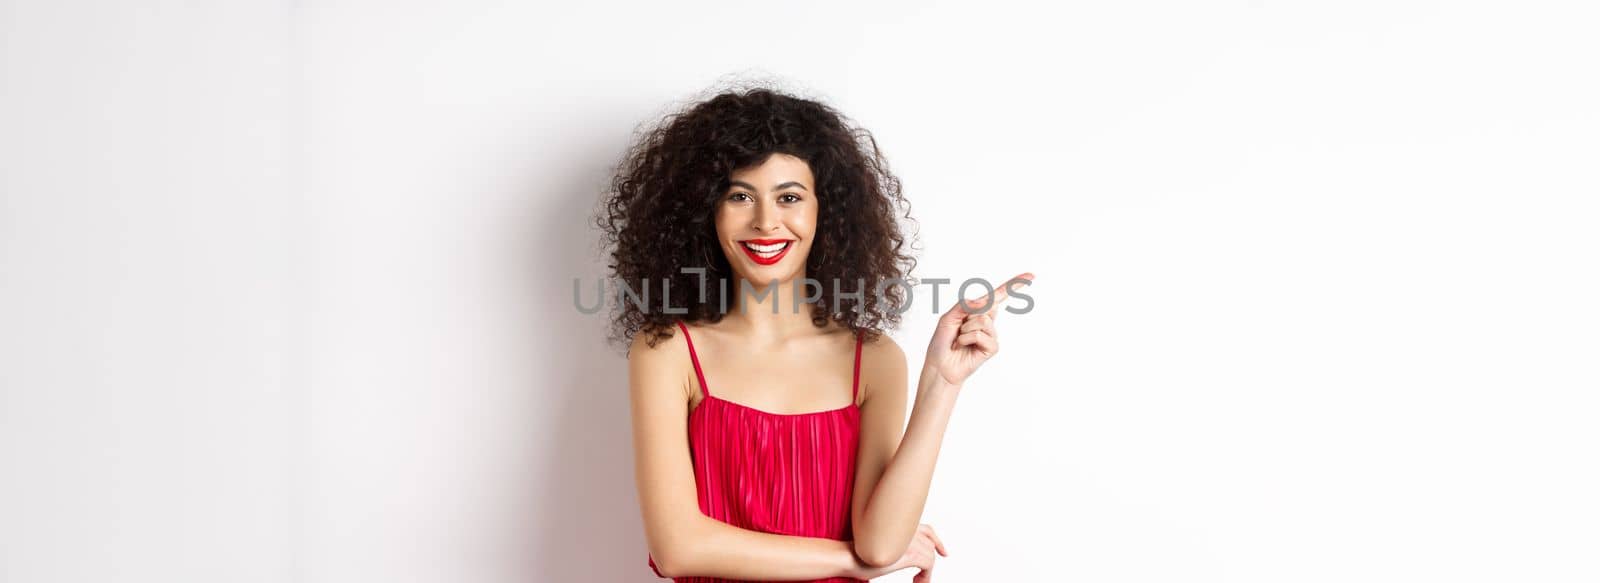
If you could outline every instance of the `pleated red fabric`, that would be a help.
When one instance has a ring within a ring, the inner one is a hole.
[[[792,414],[771,413],[715,397],[710,392],[686,325],[680,322],[704,397],[688,416],[688,439],[692,456],[700,510],[707,516],[741,528],[777,534],[852,540],[851,505],[860,427],[860,411],[856,401],[859,382],[862,336],[857,333],[851,404],[834,410]],[[710,577],[676,577],[678,583],[751,583]],[[850,578],[826,578],[812,583],[858,583],[866,580]],[[651,556],[648,563],[658,576],[662,576]]]

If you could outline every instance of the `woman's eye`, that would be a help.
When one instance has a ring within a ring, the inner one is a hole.
[[[739,192],[733,194],[728,197],[728,200],[733,201],[738,201],[742,199],[747,200],[753,200],[747,193]],[[802,199],[798,195],[790,194],[785,194],[780,196],[780,201],[787,202],[798,202]]]

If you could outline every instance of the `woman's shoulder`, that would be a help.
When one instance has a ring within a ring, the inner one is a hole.
[[[898,343],[888,333],[881,333],[873,337],[866,338],[862,341],[860,364],[860,373],[861,401],[866,402],[880,391],[898,389],[902,391],[906,390],[906,374],[907,366],[905,353]]]
[[[859,334],[860,337],[863,369],[870,362],[888,362],[899,361],[903,363],[905,357],[904,352],[896,341],[885,331],[858,331],[838,322],[830,322],[823,334],[837,339],[853,350]]]
[[[627,354],[629,361],[636,358],[651,359],[665,358],[667,354],[675,352],[680,348],[686,349],[686,343],[676,324],[670,326],[653,328],[646,326],[633,334]]]
[[[627,356],[629,374],[651,386],[672,387],[688,396],[690,385],[684,381],[693,377],[688,341],[676,323],[666,327],[648,328],[642,329],[634,334]]]
[[[887,366],[904,368],[906,360],[905,352],[896,340],[886,333],[881,333],[873,337],[865,338],[862,343],[862,366],[864,370],[869,366],[878,367]]]

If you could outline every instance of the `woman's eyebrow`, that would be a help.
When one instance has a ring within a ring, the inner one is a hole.
[[[791,186],[799,188],[803,190],[808,190],[805,186],[798,182],[794,181],[790,181],[778,185],[772,189],[773,191],[785,189]],[[729,183],[734,186],[739,186],[751,190],[758,190],[756,187],[743,181],[734,180]]]

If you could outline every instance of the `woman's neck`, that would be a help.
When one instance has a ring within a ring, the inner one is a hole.
[[[752,340],[759,342],[780,341],[817,330],[812,321],[812,309],[816,302],[804,299],[807,293],[813,291],[801,284],[797,287],[797,282],[804,282],[806,277],[802,274],[792,279],[776,282],[747,282],[741,277],[735,277],[735,302],[723,319],[733,324]]]

